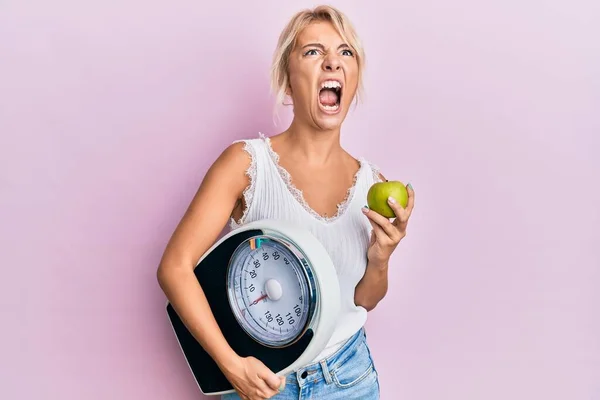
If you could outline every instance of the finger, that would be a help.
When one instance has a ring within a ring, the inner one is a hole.
[[[406,209],[409,215],[411,214],[414,206],[415,194],[415,193],[411,184],[409,182],[406,187],[407,188],[408,196],[408,201]]]
[[[286,385],[286,377],[282,376],[278,376],[278,383],[277,388],[273,389],[271,389],[272,391],[270,394],[270,396],[274,396],[284,390]]]
[[[407,212],[404,207],[396,201],[393,197],[389,197],[387,201],[389,206],[393,211],[396,216],[397,219],[403,219],[407,218]]]
[[[387,235],[383,229],[377,223],[370,219],[368,219],[373,229],[372,228],[370,244],[372,244],[377,240],[385,240],[387,237]]]
[[[385,232],[382,228],[372,221],[370,221],[371,226],[373,227],[372,232],[372,239],[369,244],[369,247],[373,246],[376,242],[382,244],[386,243],[390,240]]]
[[[374,211],[367,208],[363,208],[363,213],[368,217],[370,222],[379,238],[383,239],[388,238],[393,240],[398,234],[396,227],[391,223],[389,219]],[[382,238],[382,234],[384,235]]]
[[[237,391],[239,397],[243,400],[251,400],[251,396],[247,395],[246,393],[242,393],[238,391],[238,393]]]
[[[266,384],[269,388],[278,392],[282,384],[282,377],[275,374],[267,368],[259,372],[259,376]],[[283,384],[285,384],[285,379],[284,377]]]
[[[270,387],[264,380],[260,379],[254,384],[256,385],[255,390],[255,398],[260,399],[268,399],[272,397],[280,391],[276,390],[275,390]]]

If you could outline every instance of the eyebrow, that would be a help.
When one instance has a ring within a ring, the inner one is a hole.
[[[322,44],[318,43],[310,43],[303,46],[302,47],[303,49],[307,47],[317,47],[323,49],[324,49],[324,46]],[[350,47],[348,44],[344,43],[338,46],[338,50],[343,48],[347,48],[350,49]]]

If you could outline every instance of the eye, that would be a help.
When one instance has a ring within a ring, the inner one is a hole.
[[[303,54],[306,56],[309,55],[317,55],[317,50],[315,49],[311,49],[307,51]]]
[[[353,56],[355,54],[350,50],[346,49],[342,51],[342,54],[345,55],[349,56]]]

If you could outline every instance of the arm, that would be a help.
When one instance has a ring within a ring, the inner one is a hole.
[[[249,182],[245,172],[251,161],[243,149],[244,143],[235,143],[228,147],[218,158],[209,169],[198,190],[167,245],[157,271],[157,278],[161,288],[189,331],[214,360],[240,394],[245,392],[246,398],[262,393],[263,398],[276,392],[281,380],[257,360],[250,358],[243,358],[236,354],[226,341],[212,313],[203,291],[194,274],[194,269],[199,259],[214,243],[230,217],[235,206]],[[267,388],[267,383],[272,389]]]
[[[236,362],[237,356],[226,342],[213,316],[203,292],[193,272],[198,260],[213,244],[224,227],[237,201],[248,182],[243,173],[250,163],[241,150],[242,142],[227,148],[211,166],[189,206],[167,245],[157,271],[158,282],[169,301],[188,329],[221,368],[227,370]]]
[[[377,305],[386,295],[388,288],[388,264],[387,262],[380,264],[376,262],[368,261],[365,274],[356,286],[354,299],[356,305],[364,307],[368,311],[373,310]]]
[[[362,208],[373,228],[367,254],[368,261],[365,274],[356,286],[354,299],[356,305],[362,306],[369,311],[373,310],[386,295],[388,288],[388,267],[390,258],[399,243],[406,235],[407,224],[414,205],[414,192],[410,184],[406,187],[409,195],[407,209],[402,208],[399,204],[389,203],[390,207],[394,210],[396,217],[394,222],[367,208]],[[380,178],[385,181],[385,177],[380,174]]]

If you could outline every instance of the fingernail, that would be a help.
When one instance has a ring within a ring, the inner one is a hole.
[[[362,211],[365,215],[366,214],[369,212],[369,208],[366,206],[365,205],[362,209]]]
[[[390,197],[392,196],[388,197],[388,201],[392,204],[396,204],[396,200],[392,197]]]
[[[411,189],[412,191],[413,189],[413,188],[411,184],[412,183],[408,183],[407,187]]]

